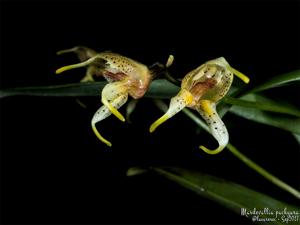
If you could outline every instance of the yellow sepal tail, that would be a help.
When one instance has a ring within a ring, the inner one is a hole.
[[[151,125],[149,130],[151,134],[153,132],[154,132],[156,128],[170,118],[166,113],[165,115],[164,115],[157,120]]]
[[[107,146],[111,147],[112,146],[111,142],[110,142],[103,137],[102,136],[98,131],[95,125],[96,124],[92,124],[92,128],[95,134],[101,142],[105,143]]]
[[[205,152],[209,154],[217,154],[221,152],[226,146],[220,146],[216,149],[215,150],[211,150],[207,148],[204,146],[200,146],[199,148],[203,150]]]
[[[59,74],[65,71],[73,69],[82,67],[87,66],[94,62],[97,58],[102,58],[98,55],[95,56],[83,62],[75,64],[65,66],[60,68],[55,71],[56,74]]]
[[[245,83],[248,84],[250,82],[250,78],[246,76],[246,75],[231,67],[227,68],[235,75],[239,78]]]

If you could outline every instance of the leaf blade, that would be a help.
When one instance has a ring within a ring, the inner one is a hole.
[[[252,108],[247,110],[246,111],[244,107],[237,106],[233,106],[230,110],[232,113],[239,116],[249,120],[264,124],[279,128],[293,133],[300,134],[300,119],[296,118],[297,119],[289,117],[280,115],[275,115],[261,111],[261,110],[254,109]]]
[[[246,111],[248,107],[249,108],[254,108],[260,110],[274,112],[286,114],[295,116],[300,117],[300,110],[290,105],[282,104],[284,103],[279,103],[265,97],[255,94],[249,94],[239,98],[233,98],[228,96],[224,98],[224,102],[228,104],[244,107]]]
[[[241,209],[253,210],[255,207],[257,210],[261,209],[268,208],[273,211],[277,210],[281,211],[285,208],[292,211],[299,211],[300,208],[288,204],[272,198],[266,195],[253,190],[238,184],[216,177],[198,172],[174,167],[152,167],[151,170],[164,177],[188,189],[205,198],[209,199],[218,203],[238,214],[241,215]],[[276,220],[272,222],[275,224],[284,224],[281,220]],[[270,215],[265,216],[270,218]]]
[[[273,77],[267,81],[257,86],[250,90],[249,91],[248,93],[251,93],[263,91],[269,89],[274,88],[287,84],[291,82],[300,81],[300,70],[296,70],[291,72],[286,73],[276,76]]]
[[[0,90],[0,98],[8,97],[13,96],[37,96],[60,97],[68,97],[91,96],[99,96],[100,94],[100,90],[105,86],[106,82],[92,82],[88,83],[76,83],[60,85],[33,87],[10,88]]]
[[[0,98],[12,96],[38,96],[61,97],[69,97],[92,96],[100,96],[102,88],[108,83],[103,81],[102,81],[100,82],[73,83],[72,84],[58,85],[47,86],[35,87],[9,88],[0,90]],[[179,87],[175,85],[164,79],[160,79],[152,82],[149,89],[145,95],[146,97],[150,97],[163,99],[172,97],[179,91]]]

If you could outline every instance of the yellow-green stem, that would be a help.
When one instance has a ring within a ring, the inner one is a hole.
[[[231,153],[238,158],[243,162],[249,167],[257,172],[268,180],[282,189],[290,193],[296,197],[296,198],[300,199],[300,192],[287,184],[276,177],[254,162],[248,158],[243,154],[239,151],[238,151],[236,147],[235,147],[230,143],[226,146]]]

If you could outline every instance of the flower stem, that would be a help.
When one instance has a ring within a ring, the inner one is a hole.
[[[243,154],[235,147],[231,144],[230,143],[226,146],[232,154],[238,158],[243,162],[249,167],[254,170],[258,173],[277,186],[293,195],[297,198],[300,199],[300,192],[284,182],[279,179],[254,162],[248,158]]]

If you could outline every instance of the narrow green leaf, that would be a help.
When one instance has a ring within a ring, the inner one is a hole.
[[[300,119],[292,116],[286,115],[282,115],[271,113],[264,112],[258,109],[252,108],[247,108],[240,106],[234,106],[230,108],[230,112],[247,119],[253,121],[272,126],[298,134],[300,134]],[[270,107],[274,104],[276,110],[272,109],[275,111],[279,111],[298,116],[298,112],[299,110],[292,106],[288,105],[285,103],[279,104],[268,98],[255,94],[249,94],[242,97],[243,100],[256,101],[266,105],[261,107]]]
[[[68,97],[91,96],[100,96],[101,92],[100,92],[103,88],[105,86],[106,82],[90,82],[88,83],[77,83],[62,85],[47,86],[37,87],[28,87],[14,88],[4,89],[0,90],[0,98],[12,96],[39,96],[62,97]]]
[[[88,83],[77,83],[71,84],[50,86],[34,87],[30,87],[14,88],[4,89],[0,90],[0,98],[11,96],[16,96],[20,95],[27,96],[40,96],[63,97],[68,97],[91,96],[100,96],[102,88],[108,83],[106,82],[90,82]],[[150,87],[146,94],[146,97],[159,98],[169,98],[175,95],[179,92],[179,87],[175,85],[164,79],[160,79],[152,82]]]
[[[291,72],[279,75],[272,78],[264,83],[253,88],[249,90],[247,90],[239,88],[231,87],[230,92],[226,95],[232,97],[237,97],[245,95],[252,93],[261,91],[281,86],[289,84],[291,82],[295,82],[295,81],[299,83],[300,79],[300,70],[296,70]],[[221,101],[218,107],[219,111],[219,115],[222,117],[230,110],[231,106],[225,103],[225,101]],[[233,91],[232,90],[233,88],[237,89]],[[261,110],[265,110],[267,109],[263,109]],[[281,109],[276,109],[279,110]]]
[[[300,134],[300,119],[286,116],[272,114],[270,113],[264,112],[260,110],[249,108],[246,111],[244,107],[237,106],[233,106],[230,110],[230,112],[234,113],[236,115],[240,116],[249,120],[276,127],[288,131],[298,134]]]
[[[147,172],[147,170],[139,167],[131,167],[133,168],[129,168],[127,171],[126,175],[129,177],[143,174]]]
[[[87,83],[76,83],[63,85],[59,85],[38,87],[30,87],[14,88],[4,89],[0,90],[0,98],[11,96],[21,95],[34,96],[63,96],[67,97],[70,96],[74,97],[85,96],[99,96],[99,93],[106,84],[106,82],[91,82]],[[179,90],[179,87],[164,79],[160,79],[152,82],[148,91],[146,94],[146,97],[161,98],[169,98],[177,94]],[[300,69],[292,72],[280,75],[273,78],[265,83],[254,88],[249,92],[255,92],[264,90],[282,85],[294,81],[300,81]],[[231,91],[235,88],[233,86]]]
[[[239,99],[230,97],[228,96],[223,99],[225,103],[239,106],[246,107],[244,110],[249,110],[246,108],[253,108],[261,110],[266,111],[281,113],[287,114],[300,117],[300,112],[297,108],[292,106],[285,103],[279,103],[277,102],[262,96],[255,94],[249,94],[245,96],[244,96]]]
[[[300,135],[298,134],[292,133],[292,134],[298,143],[300,148]]]
[[[300,70],[295,70],[297,71],[294,71],[276,76],[272,78],[264,83],[255,87],[247,93],[253,92],[257,92],[273,88],[277,87],[296,81],[300,81]]]
[[[285,224],[281,216],[276,216],[276,212],[285,212],[283,211],[300,213],[300,208],[282,202],[243,186],[223,179],[198,172],[180,168],[172,167],[153,167],[152,170],[170,180],[194,192],[203,197],[214,201],[233,211],[241,216],[247,216],[242,214],[251,211],[256,210],[260,211],[266,209],[273,213],[273,215],[267,214],[259,215],[259,218],[264,219],[272,219],[271,224]],[[252,220],[253,215],[249,215],[247,218]],[[291,222],[288,224],[297,224],[298,220],[296,223]],[[256,222],[260,221],[253,221]]]

